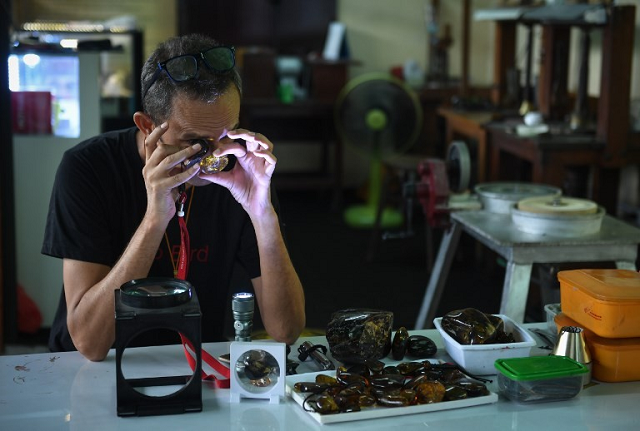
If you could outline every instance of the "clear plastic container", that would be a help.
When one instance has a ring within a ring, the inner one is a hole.
[[[559,333],[554,320],[555,316],[561,312],[561,303],[553,303],[551,304],[544,305],[544,309],[546,314],[546,321],[548,326],[548,330],[552,333],[555,334]]]
[[[502,359],[496,360],[495,367],[498,371],[498,390],[510,400],[520,403],[529,403],[555,401],[570,399],[578,395],[582,388],[583,374],[588,373],[588,367],[568,357],[550,355],[552,356],[539,356]]]

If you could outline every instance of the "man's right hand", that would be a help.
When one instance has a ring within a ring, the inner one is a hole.
[[[197,164],[183,171],[182,163],[187,159],[197,154],[201,148],[200,144],[193,145],[183,148],[163,142],[162,135],[169,129],[166,121],[150,133],[144,140],[145,156],[145,165],[143,169],[143,176],[147,193],[147,217],[157,217],[158,223],[168,223],[176,211],[175,202],[178,198],[178,187],[188,181],[196,175],[201,167]]]

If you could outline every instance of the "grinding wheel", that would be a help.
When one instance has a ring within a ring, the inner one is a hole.
[[[589,200],[569,197],[555,196],[556,197],[544,196],[537,196],[519,200],[517,206],[518,210],[537,214],[554,215],[561,216],[594,214],[598,212],[598,205],[594,202]]]
[[[471,169],[471,158],[469,150],[465,142],[463,141],[453,141],[450,145],[448,149],[446,161],[447,169],[447,174],[450,190],[455,193],[463,192],[468,189],[470,185]]]

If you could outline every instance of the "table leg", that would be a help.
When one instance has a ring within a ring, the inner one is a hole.
[[[444,233],[436,260],[430,278],[421,307],[414,329],[424,329],[427,321],[428,327],[432,327],[432,322],[435,317],[437,310],[450,268],[458,243],[462,229],[460,224],[453,222],[452,226]]]
[[[525,314],[530,280],[532,269],[532,264],[517,264],[510,261],[507,265],[506,273],[504,283],[500,309],[500,313],[508,316],[517,323],[523,323]]]
[[[618,269],[625,269],[635,271],[637,270],[636,266],[634,262],[626,261],[617,261],[615,262],[617,270]]]
[[[477,179],[478,183],[485,183],[487,164],[487,134],[485,130],[481,130],[478,135],[477,144]]]

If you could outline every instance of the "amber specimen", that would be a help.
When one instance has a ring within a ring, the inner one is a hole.
[[[407,345],[407,354],[412,357],[419,358],[426,358],[433,357],[437,352],[437,347],[433,341],[429,338],[425,336],[419,335],[412,335],[408,338]]]
[[[437,381],[426,381],[416,386],[415,389],[417,396],[417,400],[418,404],[427,404],[441,402],[444,398],[446,389],[444,385]]]
[[[273,372],[278,372],[278,364],[275,359],[262,350],[252,350],[243,358],[244,372],[248,379],[253,380],[259,380],[264,378]]]
[[[327,326],[326,337],[333,357],[343,363],[351,364],[364,362],[371,359],[380,359],[387,356],[391,348],[391,332],[393,321],[393,313],[388,311],[361,309],[349,309],[334,312]]]
[[[338,405],[333,397],[328,395],[320,394],[313,394],[306,398],[304,402],[304,406],[308,406],[311,410],[317,413],[324,414],[338,413],[340,410]]]
[[[370,369],[371,373],[376,374],[381,373],[385,366],[384,362],[377,360],[372,359],[368,359],[366,360],[365,361],[365,365]]]
[[[469,379],[465,377],[465,378],[456,381],[454,385],[459,387],[463,389],[467,392],[470,397],[477,397],[489,395],[490,393],[486,386],[479,382]]]
[[[461,344],[467,345],[486,344],[509,342],[513,342],[513,336],[505,333],[503,320],[496,316],[486,314],[481,311],[474,308],[467,308],[449,312],[442,318],[441,325],[444,331]]]
[[[424,369],[424,365],[422,363],[418,362],[404,362],[397,365],[398,371],[399,369],[400,374],[405,375],[412,375]]]
[[[394,387],[399,388],[403,386],[405,381],[405,376],[400,374],[384,374],[370,377],[370,382],[373,387],[380,388],[387,388]]]
[[[222,156],[218,157],[210,154],[200,160],[200,165],[202,172],[208,174],[221,172],[228,164],[229,160],[227,156]]]
[[[361,407],[366,407],[374,405],[376,402],[376,397],[370,394],[361,394],[359,398],[359,402]]]
[[[447,387],[446,388],[444,400],[447,401],[452,401],[469,398],[467,391],[459,386],[452,385]]]
[[[428,375],[426,374],[419,374],[412,378],[412,379],[405,383],[405,387],[408,388],[414,388],[419,384],[428,380],[430,380]]]
[[[345,371],[346,372],[338,372],[336,378],[339,383],[343,385],[347,385],[358,384],[362,386],[368,386],[369,382],[367,378],[363,376],[357,374],[353,374]]]
[[[371,373],[371,371],[368,366],[363,363],[364,364],[355,364],[351,366],[347,369],[348,372],[352,374],[356,374],[362,376],[366,378],[370,377]]]
[[[382,406],[389,407],[403,407],[409,405],[407,398],[400,395],[395,395],[383,394],[377,398],[377,403]]]
[[[393,359],[397,360],[401,360],[404,358],[407,348],[407,342],[409,338],[409,333],[405,327],[400,327],[396,332],[393,338],[391,350],[392,355]]]
[[[435,363],[428,361],[404,362],[394,367],[385,367],[385,371],[396,371],[392,374],[388,373],[373,374],[368,378],[349,372],[346,367],[340,366],[336,371],[336,378],[321,374],[316,377],[316,382],[300,382],[293,386],[295,392],[306,390],[311,394],[304,400],[303,409],[323,414],[356,412],[376,404],[381,407],[400,407],[457,400],[488,395],[490,393],[483,383],[462,373],[456,365]],[[320,393],[311,393],[326,385],[326,389]],[[399,370],[406,371],[406,375],[400,374]]]
[[[385,366],[382,371],[382,374],[400,374],[400,372],[397,366]]]
[[[315,382],[320,384],[331,385],[337,385],[338,383],[336,378],[328,375],[322,374],[318,374],[317,376],[316,374]]]
[[[327,389],[328,385],[311,382],[296,382],[293,388],[295,392],[300,393],[321,393]]]
[[[360,401],[360,394],[345,394],[342,392],[334,397],[335,401],[339,408],[340,412],[355,412],[361,410]]]

